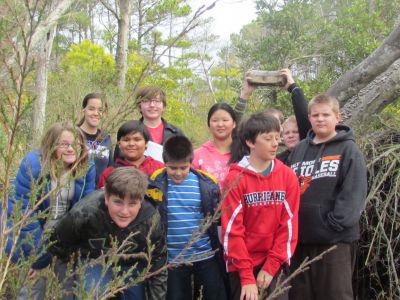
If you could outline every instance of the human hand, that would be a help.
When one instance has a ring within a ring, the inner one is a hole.
[[[287,90],[291,84],[295,83],[294,79],[293,78],[292,73],[289,68],[285,68],[280,70],[280,74],[286,77],[287,82],[283,88]]]
[[[35,279],[35,276],[36,278],[38,272],[36,272],[38,271],[34,269],[30,269],[28,272],[27,277],[30,281],[31,280]]]
[[[241,291],[240,300],[258,300],[258,289],[256,284],[246,284],[241,287]]]
[[[240,98],[244,99],[248,99],[256,88],[257,88],[257,85],[252,84],[248,82],[247,78],[249,73],[252,70],[248,70],[245,74],[245,77],[244,77],[242,90],[240,96]]]
[[[257,284],[258,288],[262,289],[266,289],[270,284],[273,278],[274,277],[267,272],[263,270],[260,270],[257,276]]]

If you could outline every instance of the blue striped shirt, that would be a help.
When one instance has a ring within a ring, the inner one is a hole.
[[[182,262],[180,261],[191,262],[199,261],[213,257],[212,249],[209,237],[207,233],[202,234],[194,240],[192,239],[193,231],[199,228],[204,217],[201,207],[201,196],[200,192],[199,181],[197,177],[194,173],[190,172],[188,176],[181,183],[176,183],[172,180],[168,178],[168,206],[167,210],[168,216],[168,229],[167,236],[168,258],[168,262]],[[185,249],[191,240],[195,241],[191,246]],[[182,254],[174,261],[175,257],[182,252]]]

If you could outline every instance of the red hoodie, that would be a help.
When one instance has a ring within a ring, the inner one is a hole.
[[[298,214],[300,193],[298,180],[294,172],[277,159],[273,160],[271,171],[267,176],[263,176],[253,170],[248,161],[248,157],[244,157],[240,163],[231,165],[229,172],[225,180],[225,190],[228,194],[222,203],[222,234],[224,254],[228,272],[238,271],[242,285],[257,283],[253,273],[253,268],[261,264],[263,270],[274,276],[284,262],[289,264],[297,243],[298,229]]]
[[[138,168],[139,170],[143,171],[146,175],[150,176],[154,171],[164,167],[164,164],[154,159],[150,156],[146,156],[145,159]],[[114,166],[111,166],[105,169],[101,175],[100,175],[97,188],[102,188],[105,184],[106,179],[111,172],[113,170],[118,167],[128,166],[129,167],[135,167],[137,166],[131,164],[127,161],[118,158],[115,162]]]

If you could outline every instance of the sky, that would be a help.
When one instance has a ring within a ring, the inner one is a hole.
[[[212,33],[221,37],[221,42],[225,42],[229,41],[230,34],[235,33],[239,33],[241,28],[246,24],[250,23],[256,16],[255,4],[253,0],[219,0],[213,9],[205,13],[204,17],[205,16],[214,18],[214,22],[212,27]],[[193,2],[193,7],[194,9],[202,5],[202,4],[207,5],[211,4],[215,0],[197,0]]]

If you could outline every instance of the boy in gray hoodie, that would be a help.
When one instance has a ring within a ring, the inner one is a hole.
[[[336,244],[337,248],[325,255],[322,259],[311,265],[309,270],[294,278],[290,292],[290,298],[298,300],[336,299],[347,300],[353,300],[352,279],[355,254],[355,243],[359,238],[359,220],[364,206],[367,193],[367,172],[364,157],[355,142],[353,132],[348,126],[338,125],[340,120],[339,105],[336,98],[327,94],[321,94],[314,97],[310,102],[308,108],[308,114],[312,127],[307,137],[294,149],[289,158],[289,166],[295,171],[299,179],[301,196],[299,214],[299,241],[293,258],[291,267],[295,270],[306,257],[313,258],[332,246]]]

